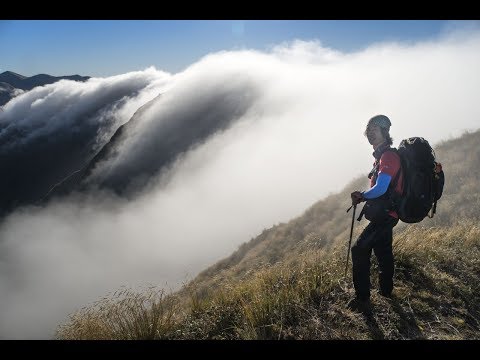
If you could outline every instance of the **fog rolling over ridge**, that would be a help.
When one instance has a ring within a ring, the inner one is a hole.
[[[85,164],[111,136],[118,126],[128,120],[136,109],[158,91],[152,92],[152,87],[155,89],[168,80],[168,75],[155,71],[147,71],[105,79],[91,79],[87,84],[64,80],[53,84],[36,88],[14,99],[6,105],[0,116],[0,165],[4,174],[0,179],[0,214],[18,205],[33,203],[46,194],[51,186]]]
[[[16,209],[0,222],[0,338],[48,338],[69,313],[124,285],[138,286],[150,284],[175,288],[202,269],[232,252],[243,242],[276,223],[287,221],[327,194],[339,190],[354,177],[368,172],[372,162],[370,146],[362,134],[369,117],[381,113],[388,115],[393,123],[391,131],[396,146],[402,138],[424,135],[432,144],[480,126],[480,110],[477,105],[477,95],[480,89],[480,37],[478,32],[446,35],[437,41],[412,44],[377,44],[358,52],[346,54],[323,47],[320,43],[299,41],[279,45],[264,53],[249,50],[210,54],[179,74],[168,74],[152,68],[108,78],[93,78],[83,83],[62,81],[26,92],[11,100],[0,114],[0,164],[7,175],[0,179],[2,203]],[[26,204],[34,204],[37,197],[83,166],[81,185],[68,195],[54,196],[46,204],[18,206],[17,199]]]
[[[226,73],[223,77],[219,76],[208,81],[199,79],[198,83],[208,84],[214,91],[199,89],[189,81],[179,84],[171,91],[153,100],[139,117],[138,121],[126,124],[125,128],[112,145],[111,150],[97,161],[85,181],[92,184],[111,189],[120,194],[128,194],[135,191],[137,187],[143,187],[157,170],[172,162],[178,155],[184,153],[196,144],[205,140],[214,133],[227,129],[234,121],[241,118],[252,106],[254,102],[259,96],[255,83],[238,75],[236,79],[234,74]]]

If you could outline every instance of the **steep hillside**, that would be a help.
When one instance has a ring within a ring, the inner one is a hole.
[[[297,261],[305,251],[322,248],[326,250],[334,244],[344,243],[348,242],[351,222],[351,211],[347,215],[346,210],[350,204],[350,193],[355,190],[367,188],[368,179],[364,176],[353,181],[342,191],[317,202],[302,215],[286,224],[281,224],[264,231],[256,238],[243,244],[232,255],[200,273],[195,280],[197,288],[211,288],[217,284],[221,285],[224,279],[239,279],[259,268],[281,261]],[[422,224],[408,225],[412,227],[455,224],[457,220],[466,218],[479,221],[480,217],[478,210],[480,203],[480,130],[470,133],[466,133],[460,138],[442,142],[434,147],[437,159],[443,164],[446,180],[443,194],[438,203],[436,215],[431,219],[424,220]],[[364,227],[369,223],[363,218],[361,222],[355,221],[354,230],[354,237],[358,236]],[[400,223],[394,228],[394,234],[404,229],[408,224]]]
[[[22,87],[23,80],[28,78],[24,76],[10,71],[6,71],[0,74],[0,82],[9,83],[12,87],[22,89],[23,85]]]
[[[344,280],[345,248],[339,245],[328,253],[316,250],[304,255],[296,264],[279,263],[255,272],[247,281],[225,281],[216,291],[200,294],[193,286],[188,294],[187,302],[181,301],[178,294],[167,296],[161,291],[151,289],[140,294],[125,289],[73,314],[68,323],[59,327],[57,337],[61,339],[325,339],[480,339],[480,229],[476,223],[468,221],[456,225],[433,228],[419,226],[406,229],[397,234],[394,243],[396,258],[395,289],[391,300],[372,292],[372,314],[361,314],[349,310],[346,304],[353,295],[350,275]],[[375,276],[373,286],[378,287]],[[374,273],[377,264],[373,262]]]
[[[262,232],[258,237],[241,245],[237,251],[199,274],[193,282],[198,289],[214,288],[226,279],[241,279],[257,269],[280,262],[296,262],[308,251],[321,248],[326,250],[333,245],[348,242],[351,220],[351,212],[347,214],[346,210],[350,204],[350,193],[355,190],[366,188],[368,181],[367,177],[360,177],[350,183],[340,193],[331,195],[313,205],[302,215],[286,224],[280,224]],[[433,219],[425,219],[421,225],[435,226],[453,224],[459,219],[479,219],[478,206],[480,202],[480,130],[470,133],[466,133],[460,138],[443,142],[434,146],[437,158],[443,165],[446,179],[444,191],[437,208],[437,213]],[[363,218],[361,222],[355,221],[354,230],[354,239],[368,223]],[[393,231],[398,232],[408,225],[400,222]],[[418,227],[419,223],[407,226]]]
[[[359,178],[347,185],[344,190],[316,203],[301,216],[287,223],[275,226],[239,247],[235,253],[204,271],[178,292],[171,294],[153,288],[141,293],[123,290],[73,314],[67,323],[59,327],[57,337],[65,339],[386,339],[480,339],[480,234],[478,209],[480,189],[478,178],[480,154],[480,130],[446,141],[435,146],[438,161],[442,162],[446,177],[446,186],[435,217],[413,225],[399,224],[394,231],[394,252],[396,257],[395,288],[392,300],[382,297],[374,291],[372,295],[373,311],[368,316],[352,312],[345,305],[354,294],[350,271],[344,279],[346,255],[351,215],[346,213],[350,191],[366,186],[366,178]],[[360,224],[356,223],[354,236],[358,236],[367,221],[363,220]],[[376,274],[377,261],[373,258],[372,274]],[[376,276],[372,276],[373,288],[378,288]]]
[[[100,149],[96,154],[86,161],[84,166],[71,174],[61,181],[52,187],[42,200],[47,200],[55,196],[66,194],[76,188],[81,189],[83,184],[81,184],[82,180],[89,176],[96,165],[103,160],[116,151],[118,139],[122,137],[128,128],[134,126],[136,122],[138,122],[143,113],[151,107],[160,98],[161,94],[156,97],[139,108],[136,111],[128,121],[117,128],[112,136]]]

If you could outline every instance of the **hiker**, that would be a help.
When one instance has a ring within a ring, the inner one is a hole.
[[[369,120],[364,134],[374,149],[373,155],[375,159],[373,168],[369,175],[370,181],[370,189],[362,192],[358,191],[351,192],[352,206],[367,200],[376,199],[368,202],[370,210],[384,215],[377,216],[365,213],[366,207],[363,208],[360,219],[364,212],[365,217],[371,221],[355,242],[351,249],[353,268],[353,280],[356,296],[348,305],[352,309],[362,310],[370,305],[370,263],[372,248],[378,261],[380,294],[386,297],[391,297],[393,288],[394,260],[392,248],[392,229],[399,221],[397,213],[390,207],[386,209],[391,202],[394,193],[401,194],[403,189],[403,179],[400,158],[396,152],[390,151],[393,141],[389,133],[391,123],[388,117],[384,115],[376,115]]]

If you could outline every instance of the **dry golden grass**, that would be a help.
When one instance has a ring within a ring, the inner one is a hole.
[[[223,287],[199,291],[190,283],[188,299],[180,309],[178,298],[151,290],[150,296],[129,291],[118,293],[114,299],[106,298],[72,316],[70,322],[59,329],[57,338],[72,339],[476,339],[480,338],[480,229],[476,223],[464,221],[454,226],[430,228],[417,224],[395,234],[394,249],[396,256],[395,290],[393,299],[384,298],[372,290],[373,314],[368,316],[349,310],[345,305],[353,295],[350,273],[344,280],[346,253],[343,243],[328,254],[318,250],[305,253],[301,261],[275,264],[255,272],[245,280],[224,282]],[[376,264],[373,260],[372,283],[376,288]]]
[[[62,339],[123,339],[127,340],[144,339],[161,339],[167,336],[172,329],[177,309],[176,305],[177,301],[172,297],[166,297],[163,290],[151,287],[144,291],[138,292],[125,288],[96,302],[92,306],[83,308],[71,316],[68,323],[60,326],[56,336]]]
[[[279,261],[286,262],[302,257],[308,245],[311,250],[322,249],[329,251],[340,243],[344,243],[349,237],[351,213],[346,214],[345,210],[349,205],[349,194],[353,191],[367,187],[368,179],[364,176],[353,180],[340,193],[330,195],[314,204],[299,217],[284,224],[280,224],[265,230],[257,237],[242,245],[230,256],[200,273],[195,280],[198,288],[211,288],[222,285],[224,279],[244,279],[247,273],[272,265]],[[480,213],[477,209],[480,205],[480,130],[473,132],[466,132],[461,138],[445,141],[435,146],[437,160],[441,162],[445,171],[445,186],[443,195],[438,204],[437,213],[433,219],[426,219],[423,223],[433,226],[454,225],[461,219],[469,219],[480,222]],[[360,223],[355,222],[354,237],[358,236],[367,221],[364,220]],[[403,229],[410,226],[400,223],[396,229]]]

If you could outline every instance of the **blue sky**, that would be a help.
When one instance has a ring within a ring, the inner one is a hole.
[[[152,65],[158,69],[173,73],[179,72],[209,53],[224,50],[247,49],[267,50],[273,45],[297,39],[306,40],[318,40],[325,46],[346,52],[359,50],[374,42],[385,41],[396,41],[407,42],[434,39],[453,27],[464,26],[467,22],[460,21],[420,20],[286,20],[250,20],[246,21],[234,20],[40,20],[23,20],[19,21],[1,20],[0,25],[0,72],[8,70],[27,76],[43,73],[59,76],[76,74],[95,76],[109,76],[142,69]],[[478,22],[473,22],[474,26],[478,26]]]

